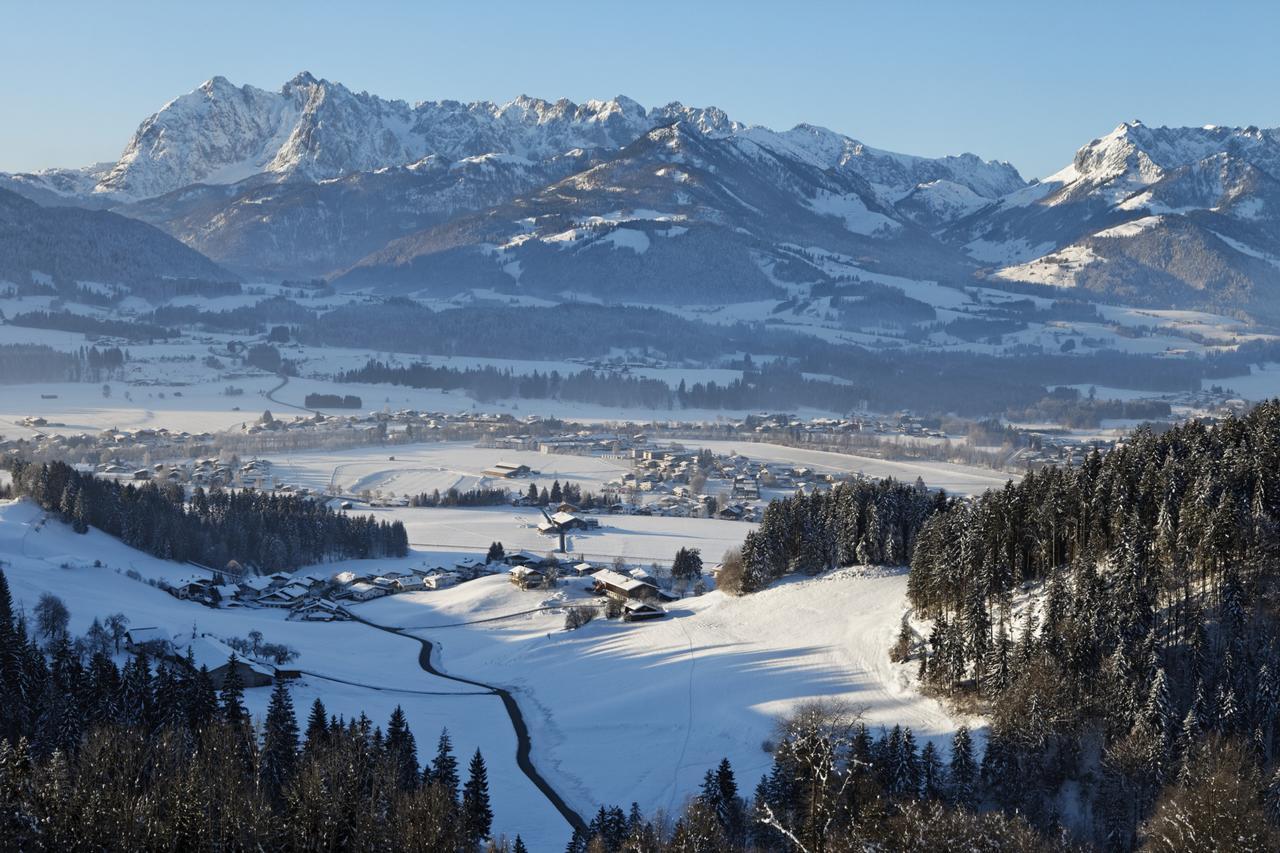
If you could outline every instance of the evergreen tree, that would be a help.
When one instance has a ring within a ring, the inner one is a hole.
[[[298,742],[298,727],[290,693],[285,680],[277,678],[270,698],[266,715],[260,766],[261,776],[268,798],[275,802],[279,801],[284,788],[292,778],[297,760]]]
[[[490,804],[486,765],[478,748],[470,762],[468,779],[463,788],[462,803],[462,817],[464,834],[473,846],[491,835],[493,813]]]
[[[309,713],[304,742],[304,751],[313,752],[328,740],[329,731],[327,710],[319,697],[316,697]]]
[[[437,753],[428,771],[424,772],[428,777],[424,780],[440,787],[457,803],[459,794],[459,778],[457,766],[457,761],[452,752],[452,745],[447,728],[442,730],[438,740]]]
[[[967,726],[962,725],[957,731],[953,739],[951,760],[949,770],[949,780],[952,801],[963,807],[972,807],[976,802],[977,797],[976,786],[977,767],[973,751],[972,740]]]
[[[249,715],[243,701],[244,688],[243,681],[239,673],[239,662],[237,657],[233,652],[229,658],[227,670],[220,693],[220,701],[222,717],[226,722],[236,725],[247,725],[249,721]]]
[[[411,790],[417,786],[419,778],[416,743],[402,708],[397,704],[390,718],[384,743],[384,748],[397,770],[398,783],[402,790]]]

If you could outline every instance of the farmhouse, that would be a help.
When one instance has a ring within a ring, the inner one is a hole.
[[[651,583],[607,569],[593,573],[594,589],[597,593],[603,593],[619,601],[642,600],[659,597],[659,588]]]
[[[342,594],[342,596],[351,598],[357,601],[365,601],[380,597],[388,593],[387,591],[364,581],[352,583]]]
[[[289,618],[304,621],[334,621],[350,618],[345,610],[338,604],[328,599],[316,599],[304,603],[292,609]]]
[[[255,600],[260,606],[285,608],[294,606],[305,599],[309,594],[309,589],[301,584],[290,584],[290,585],[269,591]]]
[[[511,479],[527,475],[531,473],[529,466],[520,464],[501,463],[497,463],[491,467],[482,471],[482,475],[487,477]]]
[[[428,589],[436,590],[446,588],[452,586],[458,582],[459,578],[458,573],[442,570],[433,570],[422,578],[423,586]]]
[[[544,572],[538,569],[525,566],[516,566],[509,571],[509,578],[511,583],[524,590],[541,588],[545,586],[547,578]]]

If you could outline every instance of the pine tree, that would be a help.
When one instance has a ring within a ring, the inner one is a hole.
[[[310,711],[305,734],[304,749],[308,753],[313,752],[328,740],[329,731],[327,710],[319,697],[316,697]]]
[[[290,692],[284,680],[277,678],[269,701],[265,722],[260,768],[261,777],[268,798],[274,802],[280,802],[282,791],[292,778],[297,761],[298,741],[298,728]]]
[[[517,832],[512,849],[512,853],[528,853],[527,848],[519,834]]]
[[[486,765],[478,748],[470,762],[468,779],[463,788],[462,805],[463,832],[472,845],[477,845],[491,834],[493,814],[490,804]]]
[[[401,707],[397,705],[390,718],[384,743],[384,748],[396,766],[398,783],[402,790],[411,790],[417,786],[419,779],[416,742]]]
[[[457,761],[453,754],[451,741],[447,728],[442,730],[438,740],[437,753],[429,769],[424,771],[425,781],[441,787],[456,805],[459,795],[459,779],[457,767]]]
[[[565,849],[565,853],[587,853],[588,849],[588,839],[581,829],[575,827],[572,836]]]
[[[229,658],[227,670],[220,693],[220,700],[222,716],[226,722],[238,725],[248,725],[249,716],[243,701],[244,685],[238,670],[239,660],[233,652]]]
[[[967,726],[962,725],[953,737],[952,754],[949,770],[949,780],[952,800],[958,805],[971,808],[976,804],[976,784],[977,766],[974,758],[972,740]]]

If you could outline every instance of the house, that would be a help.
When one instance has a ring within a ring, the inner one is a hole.
[[[529,466],[520,464],[501,463],[497,463],[490,468],[482,471],[482,475],[488,477],[510,479],[527,475],[532,472]]]
[[[308,601],[292,609],[288,618],[304,621],[333,621],[349,619],[349,615],[340,605],[331,600],[322,598]]]
[[[720,510],[716,515],[717,518],[724,520],[731,520],[740,521],[744,519],[746,515],[746,508],[740,504],[731,504]]]
[[[348,597],[356,601],[367,601],[387,594],[386,590],[369,583],[361,581],[353,583],[344,590],[340,597]]]
[[[170,651],[172,647],[172,638],[167,630],[159,627],[139,627],[128,629],[125,633],[126,648],[133,653],[145,652],[152,655],[164,654]]]
[[[238,586],[241,592],[238,597],[245,599],[255,599],[272,587],[272,582],[270,578],[263,576],[248,576],[239,581]]]
[[[285,608],[292,607],[306,599],[310,593],[309,588],[301,584],[290,584],[290,585],[270,590],[257,598],[256,601],[260,606]]]
[[[627,600],[622,607],[622,617],[625,622],[644,621],[662,618],[666,615],[666,610],[656,605],[644,601]]]
[[[233,584],[221,584],[212,587],[213,596],[212,597],[216,602],[223,603],[231,602],[239,596],[240,588]]]
[[[551,516],[553,522],[566,530],[579,529],[586,529],[595,526],[591,523],[596,519],[587,519],[570,512],[564,511],[559,511]]]
[[[655,587],[659,586],[658,580],[641,568],[633,568],[627,573],[633,578]]]
[[[659,597],[659,589],[655,585],[631,576],[619,573],[609,569],[604,569],[596,572],[592,575],[595,592],[606,594],[619,601],[636,600],[642,600]]]
[[[416,574],[410,573],[404,576],[398,577],[392,579],[393,585],[397,591],[410,591],[421,590],[425,588],[425,578]]]
[[[446,588],[454,585],[458,582],[459,578],[458,573],[442,570],[433,570],[421,579],[424,588],[435,590]]]
[[[524,550],[505,554],[502,561],[509,566],[527,566],[540,567],[546,562],[545,558],[537,554]]]
[[[204,636],[191,638],[184,648],[174,653],[173,658],[184,663],[188,662],[188,650],[196,671],[202,667],[207,667],[215,688],[221,689],[232,668],[231,659],[235,654],[235,670],[245,688],[267,686],[272,683],[275,673],[273,667],[254,661],[243,659],[228,646],[215,638]]]
[[[202,599],[210,597],[210,591],[214,585],[212,580],[208,578],[185,578],[171,585],[168,590],[176,597],[180,599]]]
[[[584,561],[575,564],[571,567],[574,573],[579,577],[585,577],[594,573],[597,569],[592,563]]]
[[[525,566],[516,566],[509,570],[510,582],[524,590],[543,588],[546,583],[546,574],[538,569]]]
[[[487,562],[481,560],[468,558],[456,563],[454,567],[454,573],[461,579],[473,579],[482,575],[492,573]],[[432,571],[441,572],[445,571],[442,566]]]

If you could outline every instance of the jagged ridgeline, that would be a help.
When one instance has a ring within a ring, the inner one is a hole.
[[[322,503],[304,498],[246,491],[194,489],[188,502],[184,488],[178,484],[149,482],[135,485],[82,473],[60,461],[38,464],[15,461],[12,468],[14,494],[28,496],[46,510],[57,513],[82,533],[91,525],[144,552],[166,559],[193,561],[218,568],[233,560],[264,572],[295,569],[308,564],[332,560],[407,556],[409,543],[403,525],[335,512]]]

